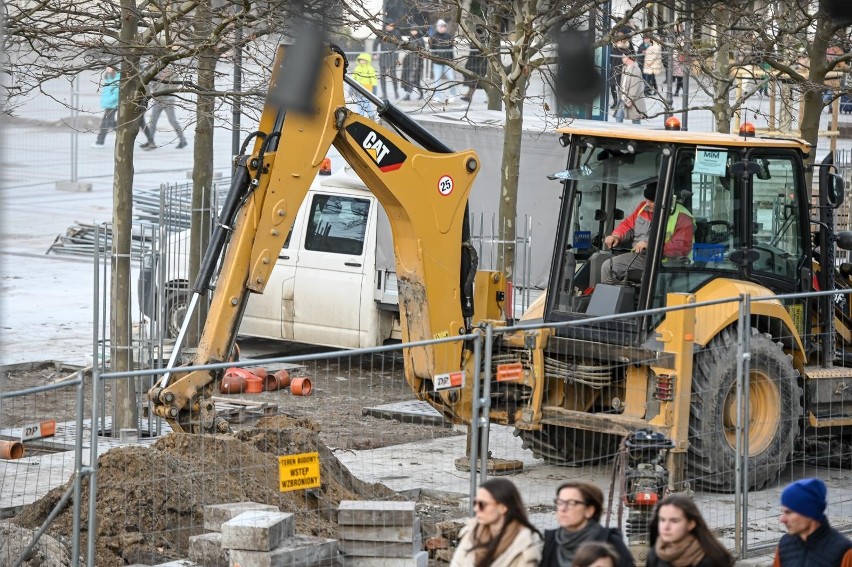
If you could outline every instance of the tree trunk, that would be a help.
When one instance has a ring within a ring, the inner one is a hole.
[[[729,98],[731,89],[730,72],[731,66],[729,56],[731,48],[731,42],[728,37],[730,24],[729,10],[715,11],[716,17],[716,26],[717,32],[714,69],[713,75],[719,79],[713,81],[713,97],[712,112],[714,116],[716,131],[722,133],[730,133],[732,114],[732,110]]]
[[[504,99],[506,120],[504,129],[503,148],[501,167],[501,191],[498,213],[499,239],[502,244],[497,252],[498,269],[504,273],[508,281],[513,281],[516,243],[516,226],[518,187],[523,128],[523,102],[525,97],[526,81],[522,76],[513,90],[507,89],[508,96]]]
[[[213,95],[205,94],[215,92],[215,74],[216,54],[212,46],[199,50],[198,69],[198,84],[200,92],[196,104],[196,125],[194,141],[194,157],[191,232],[190,279],[194,283],[200,268],[201,260],[209,242],[211,229],[210,215],[213,165],[214,103]],[[196,37],[201,42],[211,34],[213,25],[209,5],[205,2],[201,2],[196,9],[195,26]],[[200,301],[191,321],[187,344],[197,346],[207,314],[207,301]]]
[[[121,62],[120,103],[114,164],[113,203],[113,222],[110,294],[110,371],[117,372],[130,370],[132,365],[131,276],[132,189],[134,176],[133,158],[135,139],[138,131],[140,118],[144,111],[144,89],[139,80],[139,55],[130,51]],[[137,429],[138,421],[135,386],[132,378],[113,381],[114,414],[112,424],[113,436],[118,437],[121,429]],[[138,19],[135,0],[121,0],[122,24],[120,35],[123,45],[131,45],[137,34]]]

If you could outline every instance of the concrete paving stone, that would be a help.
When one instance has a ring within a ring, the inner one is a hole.
[[[243,550],[231,550],[230,559],[230,567],[322,567],[339,565],[337,540],[298,534],[284,540],[280,546],[273,550],[264,552]]]
[[[184,559],[180,559],[182,560],[177,560],[159,564],[153,567],[207,567],[194,562]]]
[[[421,551],[411,557],[390,557],[386,558],[368,557],[344,557],[343,562],[343,567],[427,567],[428,563],[428,551]]]
[[[221,539],[222,548],[260,551],[270,551],[278,547],[286,539],[294,534],[294,514],[276,511],[255,510],[245,512],[234,518],[222,524]]]
[[[338,510],[338,524],[342,526],[346,525],[367,526],[390,526],[413,525],[415,516],[415,502],[387,501],[351,501],[345,500],[340,502]]]
[[[353,556],[384,557],[409,557],[422,550],[422,541],[419,532],[417,536],[412,542],[393,542],[345,540],[341,539],[339,542],[339,549],[344,555]]]
[[[214,532],[189,537],[189,559],[208,567],[228,567],[229,561],[229,550],[222,547],[221,542],[221,533]]]
[[[345,525],[339,527],[339,539],[346,540],[387,542],[412,542],[416,538],[421,538],[420,519],[416,518],[413,525],[393,526],[385,526],[381,525],[371,526],[351,526]]]
[[[222,524],[236,517],[245,512],[255,510],[272,511],[279,512],[279,508],[273,505],[269,505],[255,502],[239,502],[204,506],[203,512],[204,524],[204,529],[210,531],[220,532]]]

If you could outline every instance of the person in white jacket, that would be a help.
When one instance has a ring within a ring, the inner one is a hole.
[[[493,478],[481,484],[474,501],[475,517],[469,520],[460,533],[460,540],[449,567],[537,567],[541,558],[542,542],[541,534],[530,522],[518,490],[511,481],[501,478]]]
[[[661,44],[651,39],[650,44],[647,48],[644,55],[644,64],[642,70],[644,74],[650,76],[651,82],[650,86],[654,91],[655,94],[659,94],[665,84],[665,68],[663,60]]]

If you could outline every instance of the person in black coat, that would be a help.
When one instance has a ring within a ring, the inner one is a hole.
[[[636,567],[633,559],[618,529],[602,527],[599,522],[602,513],[603,493],[595,484],[578,481],[569,481],[559,486],[555,502],[557,520],[560,527],[546,532],[540,567],[570,567],[580,546],[586,542],[596,541],[608,543],[614,547],[619,557],[617,567]]]
[[[693,500],[688,496],[681,494],[670,494],[663,499],[656,508],[650,525],[649,536],[650,548],[648,552],[646,567],[670,567],[676,565],[682,567],[732,567],[734,563],[732,557],[711,532]]]
[[[409,39],[406,46],[409,50],[404,57],[402,67],[402,85],[407,94],[402,99],[406,101],[411,100],[411,94],[415,88],[419,90],[420,94],[420,99],[424,99],[424,91],[422,83],[422,79],[424,64],[423,53],[426,49],[426,44],[425,39],[421,36],[419,28],[414,27],[409,32]]]
[[[468,89],[466,93],[460,99],[464,101],[470,102],[475,91],[480,88],[485,88],[482,79],[486,78],[487,70],[487,59],[475,45],[471,44],[470,49],[465,66],[466,85]],[[484,28],[477,28],[475,32],[477,40],[483,45],[487,42],[487,37]]]
[[[402,42],[402,35],[393,22],[386,22],[385,27],[384,34],[380,36],[377,44],[378,60],[379,58],[380,83],[382,91],[382,95],[385,99],[389,98],[387,91],[386,82],[387,78],[390,77],[394,92],[395,98],[399,98],[398,89],[397,67],[399,63],[397,50]]]

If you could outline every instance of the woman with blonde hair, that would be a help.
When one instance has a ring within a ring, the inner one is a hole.
[[[683,494],[670,494],[661,501],[655,510],[650,527],[650,539],[651,548],[648,553],[646,567],[731,567],[734,563],[729,553],[711,532],[693,500]]]
[[[512,482],[501,477],[488,480],[480,485],[474,503],[476,515],[465,526],[460,533],[460,540],[450,564],[451,567],[534,567],[538,565],[541,555],[541,535],[528,519],[520,494]]]

